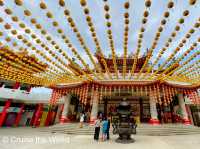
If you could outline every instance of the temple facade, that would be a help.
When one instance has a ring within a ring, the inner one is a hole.
[[[120,78],[116,80],[111,80],[91,81],[83,82],[72,84],[65,85],[63,84],[52,87],[53,91],[52,96],[50,102],[52,105],[57,103],[60,99],[64,99],[64,106],[63,111],[61,115],[60,122],[62,123],[74,121],[78,121],[77,116],[82,112],[89,113],[90,117],[90,123],[94,122],[95,119],[99,116],[107,116],[113,119],[116,113],[116,108],[120,102],[124,100],[129,102],[132,106],[131,113],[132,111],[132,116],[136,121],[138,123],[148,123],[152,124],[169,123],[182,123],[188,125],[190,124],[199,125],[199,114],[198,110],[200,102],[200,95],[198,94],[198,90],[199,86],[192,85],[182,82],[178,82],[158,80],[140,80],[132,81],[120,80]],[[104,61],[108,67],[106,69],[104,66],[101,55],[95,54],[98,60],[103,72],[109,71],[112,76],[115,72],[113,63],[112,58],[107,58],[103,57]],[[134,75],[137,75],[142,68],[147,57],[143,56],[137,60],[136,67],[134,71]],[[119,74],[122,74],[123,64],[123,58],[118,57],[116,60]],[[131,67],[135,60],[131,58],[127,58],[127,72],[125,73],[130,73]],[[159,74],[166,70],[160,70],[158,73]],[[146,67],[142,71],[147,72]],[[173,70],[176,66],[172,68]]]

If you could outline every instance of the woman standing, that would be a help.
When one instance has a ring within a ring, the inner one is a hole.
[[[98,141],[99,139],[99,135],[101,123],[101,121],[98,117],[97,120],[95,122],[95,127],[94,140]]]

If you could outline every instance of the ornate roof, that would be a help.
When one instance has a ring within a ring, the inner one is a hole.
[[[133,82],[144,81],[153,82],[157,81],[170,82],[178,82],[183,85],[188,84],[192,86],[200,86],[200,52],[199,47],[200,39],[199,34],[200,18],[199,14],[200,2],[196,0],[158,1],[147,0],[143,1],[139,0],[134,1],[118,1],[112,0],[92,1],[82,0],[78,1],[70,0],[44,1],[32,0],[16,0],[8,1],[0,0],[0,66],[0,77],[6,80],[10,80],[25,83],[49,87],[60,85],[75,84],[82,82],[97,82],[112,81],[120,82],[127,81]]]

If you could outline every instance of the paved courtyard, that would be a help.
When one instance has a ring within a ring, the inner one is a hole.
[[[134,136],[135,140],[135,143],[129,144],[120,144],[115,142],[116,136],[111,136],[111,141],[102,142],[98,142],[94,141],[92,135],[69,135],[56,133],[54,134],[47,132],[41,132],[42,128],[2,128],[0,131],[0,149],[57,149],[55,148],[64,149],[119,149],[125,148],[128,149],[151,149],[149,148],[158,149],[191,149],[189,148],[196,149],[200,149],[200,134],[188,135],[165,136]]]

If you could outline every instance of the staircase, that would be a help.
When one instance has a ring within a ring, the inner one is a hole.
[[[149,124],[140,124],[137,128],[137,134],[135,135],[141,135],[156,136],[160,136],[179,135],[185,135],[196,134],[200,134],[200,127],[198,127],[191,125],[187,126],[182,124],[167,124],[154,126]],[[79,124],[77,123],[69,123],[67,124],[57,124],[53,126],[40,129],[40,132],[60,133],[66,134],[79,135],[93,135],[94,133],[94,126],[88,124],[84,124],[83,128],[79,128]],[[112,129],[111,127],[110,134],[112,134]]]

